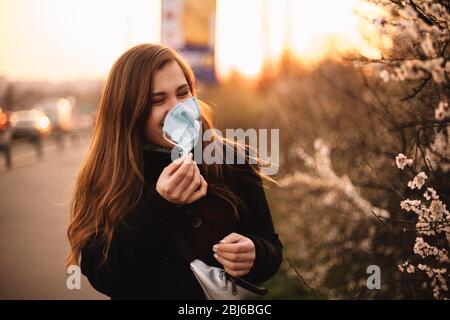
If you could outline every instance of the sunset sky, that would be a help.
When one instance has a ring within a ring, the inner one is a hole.
[[[0,73],[15,79],[39,79],[58,80],[82,78],[95,78],[104,75],[118,56],[129,47],[140,42],[153,42],[159,40],[159,0],[78,0],[74,1],[60,0],[0,0]]]
[[[128,48],[141,42],[158,42],[160,38],[160,0],[0,0],[0,74],[14,80],[63,80],[104,78],[115,59]],[[227,74],[231,69],[235,69],[248,76],[256,76],[261,69],[263,61],[270,59],[276,60],[283,49],[288,48],[304,59],[319,58],[326,50],[323,40],[333,36],[343,48],[355,48],[367,56],[377,57],[378,52],[363,42],[359,32],[358,20],[354,12],[358,0],[217,0],[216,54],[217,70],[220,74]]]

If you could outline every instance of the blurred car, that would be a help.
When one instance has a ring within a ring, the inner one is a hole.
[[[73,129],[73,103],[69,99],[63,98],[54,98],[50,97],[43,100],[36,104],[35,107],[45,112],[45,113],[50,121],[53,133],[59,134],[71,132]]]
[[[40,138],[45,135],[49,134],[51,131],[51,123],[49,119],[43,111],[35,108],[35,109],[17,111],[12,113],[10,117],[10,120],[13,138],[30,138],[31,140],[35,140]]]
[[[9,122],[8,115],[0,107],[0,151],[2,152],[5,159],[6,166],[7,168],[11,168],[11,130],[9,126]]]
[[[8,126],[8,117],[6,113],[6,112],[3,111],[1,107],[0,110],[0,132],[3,132]]]

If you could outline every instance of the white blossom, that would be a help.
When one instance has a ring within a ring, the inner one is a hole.
[[[430,215],[433,220],[439,220],[443,218],[444,217],[444,213],[445,207],[442,201],[440,200],[432,200],[431,204],[430,205]]]
[[[414,179],[408,182],[408,187],[412,188],[410,189],[414,189],[416,188],[420,190],[428,177],[424,172],[420,172]]]
[[[422,271],[423,271],[427,269],[427,266],[423,264],[418,264],[418,269]]]
[[[400,204],[401,208],[402,209],[409,212],[410,211],[414,209],[412,208],[416,208],[420,206],[421,202],[420,200],[415,200],[405,199],[407,200],[403,200]]]
[[[448,102],[440,101],[442,102],[439,102],[438,106],[435,110],[435,119],[439,121],[442,121],[449,117],[450,117],[450,109],[448,105]]]
[[[412,159],[408,159],[403,153],[401,153],[396,156],[395,161],[398,168],[402,170],[407,166],[411,166],[413,162],[413,160]]]
[[[432,188],[427,188],[427,190],[424,194],[423,196],[428,200],[434,199],[435,200],[439,199],[439,195],[437,195],[437,192]]]
[[[388,0],[375,0],[379,4],[392,9],[391,15],[386,20],[386,25],[390,25],[392,29],[384,28],[381,32],[393,31],[397,38],[411,42],[409,56],[389,63],[385,73],[380,73],[380,77],[384,80],[404,81],[432,79],[436,88],[447,84],[450,72],[450,62],[446,56],[446,52],[440,49],[450,42],[450,14],[447,8],[435,0],[416,0],[414,4],[409,0],[403,0],[399,3]],[[415,224],[416,236],[413,252],[422,259],[416,266],[407,261],[402,264],[398,265],[399,270],[407,273],[424,272],[430,280],[423,284],[425,289],[431,288],[434,298],[439,299],[449,296],[443,294],[448,291],[448,265],[450,261],[446,248],[450,243],[450,213],[436,190],[430,187],[423,194],[424,201],[409,199],[401,201],[400,206],[404,211],[416,213],[417,220]],[[437,172],[448,173],[450,169],[450,164],[445,159],[450,159],[450,127],[443,122],[432,128],[433,132],[432,139],[423,156],[416,165],[420,168],[424,162]],[[448,103],[445,97],[438,104],[434,111],[434,120],[444,121],[450,118]],[[428,178],[426,172],[419,172],[408,184],[408,188],[421,190]],[[396,165],[400,170],[413,163],[408,163],[406,156],[399,154],[396,158]],[[428,21],[423,20],[423,15],[427,16]],[[419,55],[415,48],[419,48]],[[422,12],[420,17],[417,12]]]

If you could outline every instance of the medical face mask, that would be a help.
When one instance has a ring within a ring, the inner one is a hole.
[[[200,122],[200,112],[198,103],[195,97],[193,97],[181,103],[179,103],[169,111],[164,121],[163,130],[163,135],[165,139],[180,148],[184,156],[191,151],[197,143],[199,138],[201,125]]]

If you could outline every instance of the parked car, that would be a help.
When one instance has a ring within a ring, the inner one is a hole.
[[[50,97],[43,100],[36,104],[35,107],[45,112],[50,121],[53,134],[62,134],[71,132],[73,129],[73,104],[70,99],[62,98],[54,98]]]
[[[12,138],[29,138],[33,141],[40,140],[41,137],[46,135],[51,132],[51,124],[49,119],[43,111],[35,108],[36,109],[24,110],[16,111],[11,114],[10,119],[12,134]]]

